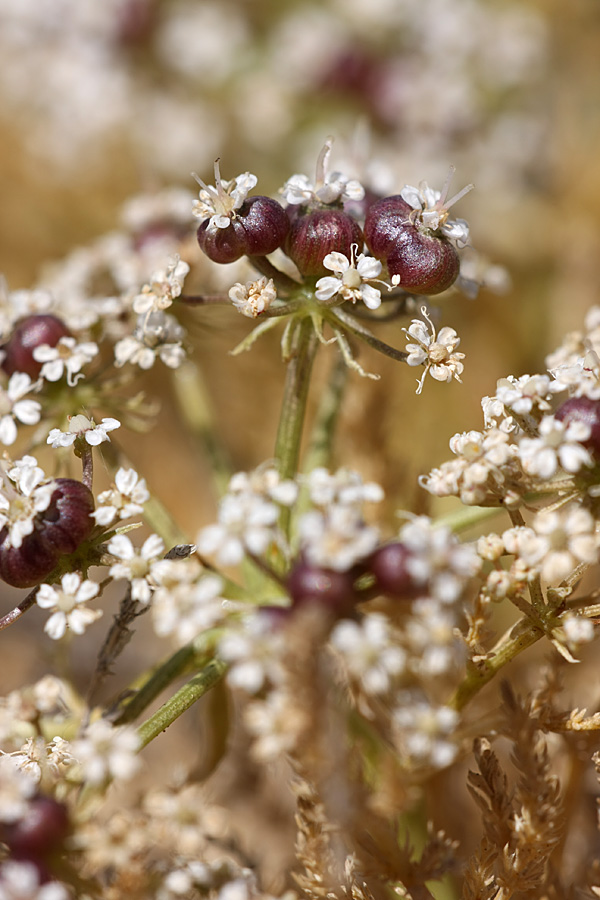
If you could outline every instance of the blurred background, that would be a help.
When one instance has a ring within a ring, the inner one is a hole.
[[[338,458],[386,484],[392,507],[423,509],[429,500],[416,485],[416,476],[448,456],[447,441],[454,432],[481,427],[480,398],[493,393],[498,377],[543,371],[543,359],[569,329],[580,328],[585,310],[598,299],[600,279],[600,53],[600,3],[591,0],[413,0],[4,0],[0,0],[0,267],[11,290],[44,283],[44,265],[122,225],[122,206],[131,196],[173,186],[195,193],[192,170],[210,183],[217,156],[225,179],[248,169],[259,177],[259,193],[273,194],[294,171],[313,175],[316,157],[327,136],[336,138],[331,163],[381,193],[397,193],[405,183],[441,186],[452,163],[456,168],[453,191],[472,181],[476,187],[455,209],[470,222],[472,244],[487,262],[505,267],[503,291],[483,289],[475,300],[456,292],[441,300],[440,322],[457,328],[466,354],[464,384],[440,385],[429,380],[423,396],[415,397],[416,373],[382,357],[360,356],[364,366],[383,375],[377,384],[352,374],[343,413]],[[236,469],[253,466],[271,456],[283,378],[276,333],[263,338],[262,351],[231,358],[226,353],[249,331],[249,323],[233,310],[206,310],[184,316],[216,408],[217,426]],[[212,515],[214,497],[205,491],[206,466],[182,435],[177,466],[165,466],[180,426],[166,403],[164,427],[148,441],[133,440],[131,457],[191,534]],[[203,260],[205,280],[197,289],[228,288],[237,277]],[[380,328],[379,335],[393,345],[404,346],[403,322]],[[150,390],[164,394],[164,368],[150,375]],[[325,379],[333,354],[324,352],[316,378]],[[197,262],[201,252],[190,242],[187,261]]]
[[[383,374],[383,385],[354,384],[345,416],[355,454],[382,480],[394,469],[406,492],[417,472],[440,460],[452,432],[480,426],[479,400],[502,375],[537,371],[564,331],[579,326],[585,309],[597,299],[600,279],[600,160],[600,3],[590,0],[380,0],[1,0],[0,5],[0,267],[11,289],[34,286],[44,263],[119,226],[121,206],[131,195],[176,185],[194,192],[193,170],[209,182],[217,155],[225,179],[247,169],[258,176],[260,193],[274,193],[292,172],[313,173],[317,154],[328,134],[336,138],[332,162],[381,192],[396,192],[405,184],[424,180],[440,188],[450,164],[456,165],[455,190],[472,181],[477,188],[458,205],[457,214],[470,220],[473,247],[508,271],[512,288],[500,295],[484,290],[474,302],[457,294],[443,303],[442,322],[458,329],[467,358],[464,386],[428,384],[425,398],[414,398],[414,374],[378,358],[371,366]],[[248,328],[240,317],[202,315],[199,339],[222,412],[226,440],[234,439],[229,422],[247,418],[245,442],[231,450],[237,465],[253,465],[271,452],[273,430],[265,420],[257,424],[251,395],[227,390],[232,381],[259,380],[274,374],[262,359],[226,360],[223,355]],[[404,344],[397,324],[383,336],[396,346]],[[374,462],[371,450],[384,446],[384,458]],[[370,410],[371,430],[362,428],[365,408]],[[273,365],[277,370],[276,337],[272,338]],[[418,465],[410,453],[417,442]]]
[[[454,432],[482,427],[481,396],[494,393],[498,377],[544,371],[544,358],[600,299],[600,3],[596,0],[300,0],[0,0],[0,267],[11,291],[44,282],[44,265],[122,225],[121,209],[130,196],[174,186],[196,193],[192,170],[209,183],[217,156],[225,179],[247,170],[259,176],[259,193],[272,194],[296,171],[312,175],[319,150],[329,134],[336,138],[331,163],[381,193],[397,193],[405,183],[441,186],[452,163],[456,168],[454,191],[471,181],[476,185],[455,211],[470,222],[472,243],[486,261],[506,268],[504,291],[482,289],[476,300],[454,293],[441,301],[440,321],[457,329],[466,355],[463,385],[427,383],[422,397],[415,397],[416,373],[381,356],[361,355],[363,366],[383,376],[376,384],[351,373],[337,447],[338,460],[385,484],[389,494],[389,527],[395,527],[394,508],[448,512],[451,500],[434,504],[416,485],[416,476],[449,457],[448,440]],[[283,373],[276,333],[263,338],[262,349],[234,358],[226,354],[252,326],[233,310],[189,312],[184,318],[215,407],[217,428],[236,469],[251,467],[272,455]],[[207,488],[208,471],[168,400],[166,370],[157,366],[149,375],[149,391],[163,397],[161,426],[145,439],[118,434],[132,461],[191,536],[214,515],[215,495]],[[42,615],[33,610],[2,644],[4,690],[49,671],[65,671],[67,652],[41,643]],[[72,666],[83,687],[109,614],[72,649]],[[193,747],[199,718],[190,715],[167,735],[167,749],[184,733]],[[205,290],[228,287],[235,279],[204,262]],[[139,669],[133,644],[120,663],[119,687]],[[403,347],[402,322],[382,327],[377,334],[394,346]],[[322,351],[316,379],[325,379],[334,351]],[[7,591],[2,610],[19,601],[21,592]],[[188,262],[197,262],[200,251],[190,243]],[[139,624],[150,652],[149,622]]]

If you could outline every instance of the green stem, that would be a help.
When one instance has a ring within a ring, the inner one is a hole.
[[[520,653],[538,641],[544,635],[544,631],[534,625],[526,619],[521,619],[500,641],[492,651],[493,655],[481,664],[476,666],[472,662],[468,665],[466,677],[457,689],[447,705],[458,711],[462,710],[467,704],[497,673],[503,667]]]
[[[317,467],[331,468],[334,435],[341,407],[343,394],[347,383],[348,369],[341,354],[336,356],[328,382],[319,402],[310,442],[304,462],[304,470],[308,472]]]
[[[297,324],[292,340],[291,357],[288,363],[280,418],[275,447],[275,453],[280,474],[283,479],[294,477],[297,473],[303,427],[312,367],[318,345],[318,340],[310,318],[306,317]]]
[[[167,729],[175,720],[219,682],[226,670],[226,663],[214,658],[204,669],[183,686],[151,716],[137,729],[140,740],[140,748],[144,747],[149,743],[159,734]]]
[[[115,725],[127,724],[135,720],[153,701],[167,687],[194,664],[199,665],[198,654],[193,642],[181,648],[162,664],[152,672],[150,676],[123,707],[119,715],[114,722]],[[206,653],[202,657],[206,659]]]

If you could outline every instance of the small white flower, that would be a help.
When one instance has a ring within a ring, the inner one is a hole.
[[[545,545],[546,552],[541,565],[541,576],[550,583],[558,583],[568,576],[579,563],[595,564],[598,560],[598,545],[599,541],[593,516],[581,506],[560,511],[543,510],[536,515],[533,524],[535,531]]]
[[[112,523],[117,516],[121,520],[143,513],[143,504],[150,498],[145,479],[141,478],[135,470],[120,467],[115,476],[115,488],[104,491],[98,496],[98,506],[92,515],[95,519],[97,524],[104,527]]]
[[[171,306],[174,300],[181,295],[184,280],[189,271],[189,265],[181,260],[179,256],[175,255],[169,261],[166,267],[153,273],[149,284],[144,285],[141,292],[133,299],[133,310],[138,314],[145,314],[150,312],[164,310]]]
[[[473,188],[472,184],[468,185],[450,199],[446,200],[450,183],[455,170],[451,167],[442,191],[432,190],[423,180],[418,187],[406,185],[400,193],[403,199],[417,212],[416,221],[425,228],[440,232],[460,248],[464,247],[468,244],[469,236],[469,230],[467,222],[461,219],[451,220],[448,216],[448,210],[453,205]]]
[[[408,353],[407,363],[411,366],[424,365],[426,369],[418,383],[417,394],[422,392],[425,376],[429,373],[435,380],[449,382],[454,378],[460,382],[460,376],[464,368],[462,361],[464,354],[455,351],[461,341],[455,330],[447,326],[442,327],[438,335],[431,320],[427,314],[426,307],[421,307],[421,313],[427,322],[417,319],[413,319],[408,329],[403,329],[409,338],[413,339],[417,343],[408,343],[406,349]]]
[[[44,884],[40,884],[40,874],[37,866],[30,862],[9,860],[4,861],[0,869],[0,900],[69,900],[71,895],[66,886],[56,881],[50,881]]]
[[[79,635],[84,633],[86,627],[98,619],[102,614],[102,610],[92,610],[82,605],[92,598],[96,597],[99,591],[99,585],[89,580],[81,581],[81,576],[75,571],[62,576],[60,588],[46,584],[42,584],[36,593],[36,603],[41,608],[53,612],[46,624],[44,630],[54,641],[63,637],[67,630]]]
[[[246,284],[237,283],[233,285],[228,294],[234,306],[245,316],[255,318],[265,312],[277,298],[277,294],[273,280],[264,276],[258,280],[246,282]]]
[[[140,318],[133,335],[127,336],[116,343],[114,348],[115,360],[115,366],[119,368],[128,363],[134,364],[145,370],[152,367],[157,357],[170,368],[178,368],[185,357],[185,352],[181,344],[185,332],[174,317],[159,310],[148,313]]]
[[[37,790],[37,783],[32,774],[25,770],[10,756],[0,751],[0,822],[9,824],[17,821],[23,817],[27,811],[29,801]]]
[[[164,555],[164,543],[158,535],[151,535],[144,543],[141,549],[137,550],[126,535],[118,534],[107,545],[108,552],[122,561],[112,564],[108,574],[115,579],[123,578],[131,581],[131,597],[141,603],[148,604],[151,598],[153,583],[153,565]]]
[[[312,510],[301,515],[298,522],[298,532],[303,554],[312,565],[328,568],[341,572],[350,570],[355,564],[370,555],[378,545],[380,538],[378,529],[365,523],[361,511],[353,506],[332,505],[324,511]]]
[[[305,204],[315,199],[322,204],[330,204],[345,200],[362,200],[364,196],[364,188],[357,180],[351,179],[339,172],[329,172],[328,167],[333,141],[329,138],[322,149],[317,160],[316,175],[314,183],[306,176],[301,174],[295,174],[288,179],[280,191],[285,201],[291,205]]]
[[[54,448],[72,446],[78,438],[83,438],[91,446],[96,446],[105,441],[111,442],[107,432],[120,428],[121,424],[116,418],[103,418],[101,423],[97,425],[90,419],[81,414],[69,417],[69,429],[65,431],[57,428],[51,429],[46,441]]]
[[[39,376],[51,382],[59,381],[66,372],[68,386],[74,386],[79,379],[83,377],[80,371],[82,367],[91,361],[99,352],[97,344],[92,342],[77,343],[75,338],[68,336],[60,338],[55,347],[44,344],[33,349],[33,356],[36,361],[43,363]]]
[[[578,645],[591,642],[594,638],[594,625],[592,621],[584,616],[580,616],[573,614],[568,614],[562,621],[562,626],[565,638],[568,643],[572,645]]]
[[[129,779],[139,770],[140,762],[137,752],[139,748],[139,738],[134,728],[115,728],[105,719],[99,719],[88,726],[82,738],[73,742],[71,748],[73,756],[81,766],[83,780],[99,786],[111,778]]]
[[[244,173],[229,181],[222,180],[220,175],[219,160],[214,163],[215,187],[207,185],[194,173],[194,177],[200,186],[199,199],[193,204],[192,214],[202,221],[209,219],[208,230],[214,231],[228,227],[250,192],[257,184],[256,176],[248,172]]]
[[[223,616],[226,603],[221,596],[223,585],[222,579],[215,575],[209,574],[199,577],[199,565],[185,565],[196,561],[189,560],[183,561],[162,560],[156,563],[153,570],[155,578],[160,584],[153,595],[152,612],[154,631],[160,637],[173,637],[177,645],[183,645],[191,641],[200,634],[215,625]]]
[[[324,267],[334,272],[334,276],[327,276],[317,280],[315,295],[318,300],[325,303],[337,298],[354,303],[359,299],[370,309],[377,309],[381,304],[381,292],[368,282],[375,280],[391,289],[385,282],[379,281],[378,277],[381,272],[382,264],[377,260],[361,253],[357,256],[358,245],[353,244],[351,248],[351,261],[342,253],[336,251],[326,255],[323,260]]]
[[[7,472],[7,476],[14,484],[14,488],[6,487],[5,491],[0,491],[0,529],[7,525],[9,542],[12,547],[19,548],[25,537],[33,532],[35,517],[48,508],[55,488],[53,483],[47,478],[34,457],[26,456],[16,462]]]
[[[26,394],[36,387],[27,373],[15,372],[10,378],[6,390],[0,388],[0,443],[9,446],[15,442],[17,435],[17,426],[15,420],[27,425],[37,424],[40,420],[41,406],[39,402],[31,399],[24,399]]]
[[[367,694],[383,694],[390,690],[394,680],[405,671],[407,660],[406,652],[398,646],[389,622],[385,616],[377,613],[372,613],[365,616],[360,624],[349,620],[343,620],[336,625],[330,637],[331,644],[343,658],[344,664],[352,678],[356,679]]]
[[[519,455],[525,472],[545,480],[554,477],[560,465],[565,472],[576,473],[584,466],[591,467],[593,463],[592,454],[581,444],[590,437],[590,426],[580,421],[574,421],[568,424],[558,420],[551,416],[545,416],[539,424],[539,438],[522,438],[519,444]]]
[[[431,765],[437,768],[442,768],[453,763],[459,748],[449,739],[458,724],[458,712],[446,706],[434,706],[427,701],[414,698],[409,694],[404,698],[400,698],[402,702],[394,712],[393,718],[396,735],[396,741],[402,753],[415,763]]]

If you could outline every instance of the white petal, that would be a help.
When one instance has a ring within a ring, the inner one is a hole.
[[[318,280],[316,286],[315,295],[318,300],[325,301],[330,299],[339,292],[342,286],[341,280],[332,276],[325,276]]]
[[[360,289],[361,297],[365,305],[370,309],[377,309],[381,304],[381,294],[379,290],[374,288],[371,285],[363,284]]]

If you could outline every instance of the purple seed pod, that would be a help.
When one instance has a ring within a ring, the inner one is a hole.
[[[361,252],[364,242],[363,234],[359,225],[353,217],[343,210],[331,208],[314,210],[305,214],[292,208],[290,229],[285,245],[285,251],[295,264],[302,275],[311,276],[323,276],[329,271],[323,266],[323,260],[327,254],[335,251],[343,254],[350,260],[352,244],[356,244]]]
[[[57,554],[72,553],[91,533],[95,525],[95,520],[90,516],[94,509],[94,498],[92,493],[83,483],[73,479],[57,478],[54,482],[55,487],[49,506],[40,516],[39,530],[44,540]]]
[[[69,820],[66,806],[52,798],[40,795],[32,799],[23,817],[15,822],[3,826],[0,832],[0,838],[8,847],[12,858],[29,859],[34,862],[59,849],[69,832]]]
[[[354,574],[349,572],[339,572],[334,570],[313,566],[301,559],[294,565],[287,578],[287,586],[292,602],[292,607],[296,608],[312,603],[337,616],[342,616],[353,611],[358,599],[354,584]]]
[[[15,549],[9,541],[8,529],[6,525],[0,532],[0,578],[10,585],[20,588],[32,587],[40,583],[54,568],[58,561],[59,553],[45,541],[42,535],[36,529],[30,534],[25,536],[20,547]]]
[[[404,233],[386,260],[390,277],[398,276],[400,285],[407,292],[426,295],[435,295],[448,289],[456,280],[459,274],[460,264],[457,251],[447,238],[423,232],[411,225],[405,229]]]
[[[27,374],[33,379],[37,377],[42,367],[42,363],[35,360],[32,352],[39,346],[46,344],[52,347],[56,346],[60,338],[72,335],[66,325],[56,316],[49,314],[41,314],[28,316],[18,321],[9,339],[3,346],[5,356],[1,364],[2,369],[9,376],[16,372],[23,372]]]
[[[597,459],[600,458],[600,400],[594,400],[588,397],[570,397],[558,408],[554,415],[555,419],[563,422],[567,425],[573,422],[582,422],[588,425],[591,431],[590,436],[587,440],[582,442],[594,455]]]
[[[368,568],[375,578],[377,589],[382,593],[394,599],[413,599],[419,592],[419,588],[411,575],[407,564],[411,555],[405,545],[400,542],[393,542],[380,547],[373,553],[368,562]]]
[[[376,202],[368,209],[364,227],[366,243],[373,255],[386,262],[390,276],[398,276],[400,285],[407,292],[428,295],[438,294],[446,290],[457,280],[460,266],[458,254],[452,243],[445,237],[415,222],[415,210],[398,194]]]
[[[220,264],[231,263],[243,256],[264,256],[271,253],[283,244],[289,229],[289,220],[284,210],[275,199],[259,195],[246,200],[232,217],[229,225],[225,228],[209,228],[210,218],[203,221],[198,228],[197,235],[199,246],[210,259]]]
[[[403,232],[411,223],[411,214],[415,210],[399,195],[394,195],[376,201],[369,206],[366,213],[364,228],[365,241],[371,253],[380,260],[385,260],[392,251]]]

